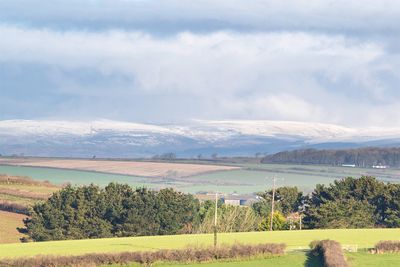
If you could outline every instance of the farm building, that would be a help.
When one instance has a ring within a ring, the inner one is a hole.
[[[252,195],[247,195],[227,194],[220,194],[217,198],[223,202],[223,203],[227,205],[240,206],[247,206],[249,205],[255,201],[257,201],[256,198]],[[208,200],[215,201],[215,193],[207,193],[203,194],[196,194],[195,197],[201,201],[206,201]]]

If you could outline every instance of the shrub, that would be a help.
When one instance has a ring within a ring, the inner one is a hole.
[[[288,225],[285,217],[279,211],[275,211],[273,215],[272,228],[274,230],[283,230],[288,229]],[[259,225],[259,230],[262,231],[266,231],[270,229],[270,227],[271,215],[268,215],[267,219],[262,221]]]
[[[238,206],[234,206],[222,204],[218,209],[218,222],[222,222],[218,224],[218,232],[248,232],[257,230],[257,225],[260,223],[260,219],[255,212],[251,208],[247,207]],[[209,207],[204,215],[199,215],[203,217],[202,222],[198,226],[195,232],[198,233],[213,233],[214,229],[214,221],[215,207]]]
[[[310,243],[310,248],[311,246],[315,247],[313,251],[318,253],[322,255],[323,260],[326,267],[348,267],[348,265],[345,259],[341,246],[338,242],[331,240],[323,240],[318,242],[314,241]]]
[[[95,266],[110,264],[126,264],[136,262],[148,266],[156,262],[179,262],[179,263],[212,261],[218,259],[233,259],[250,257],[254,256],[271,255],[281,255],[285,253],[286,244],[263,244],[253,245],[235,244],[230,246],[221,246],[217,248],[210,247],[204,248],[189,247],[185,249],[177,250],[161,250],[153,252],[127,252],[111,254],[88,254],[77,256],[38,256],[31,258],[6,259],[0,260],[0,267],[21,267],[25,266],[36,267],[56,267]]]
[[[320,241],[318,240],[314,240],[310,242],[309,246],[311,250],[315,250],[318,245]]]
[[[378,253],[399,253],[400,251],[400,241],[379,241],[375,246],[375,252]]]

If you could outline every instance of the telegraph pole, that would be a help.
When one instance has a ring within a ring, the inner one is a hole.
[[[215,197],[215,210],[214,227],[214,248],[218,247],[217,246],[217,221],[218,211],[217,213],[218,205],[218,192],[216,192]]]
[[[274,230],[273,229],[273,224],[274,210],[275,194],[276,181],[276,177],[274,175],[273,180],[273,186],[272,195],[271,206],[271,210],[270,227],[270,231]]]
[[[300,217],[299,230],[302,230],[302,215],[300,212]]]

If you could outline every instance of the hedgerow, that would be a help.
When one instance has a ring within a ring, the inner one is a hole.
[[[127,264],[135,262],[148,266],[156,262],[177,262],[181,263],[196,262],[206,262],[215,260],[232,259],[239,259],[257,256],[278,255],[285,254],[286,244],[263,244],[253,245],[235,244],[230,246],[209,247],[203,248],[197,247],[190,247],[178,250],[165,250],[141,252],[105,253],[99,254],[95,253],[76,256],[38,256],[30,258],[26,258],[6,259],[0,260],[0,267],[23,267],[27,266],[34,267],[71,267],[84,266],[88,267],[112,264]]]
[[[375,245],[375,249],[374,247],[376,253],[399,253],[400,251],[400,241],[380,241]]]
[[[344,256],[343,251],[340,244],[336,241],[332,240],[323,240],[321,241],[315,241],[311,242],[310,246],[313,250],[313,251],[318,253],[322,255],[323,260],[325,267],[348,267],[348,265]]]

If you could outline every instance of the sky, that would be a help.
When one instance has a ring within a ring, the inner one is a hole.
[[[0,2],[0,120],[17,119],[82,120],[107,119],[124,121],[158,123],[180,123],[195,119],[208,120],[282,120],[331,123],[349,126],[400,126],[400,19],[400,1],[284,0],[277,1],[261,0],[195,0],[191,1],[173,0],[51,0],[14,0]]]

